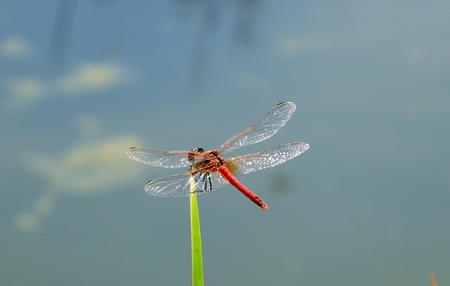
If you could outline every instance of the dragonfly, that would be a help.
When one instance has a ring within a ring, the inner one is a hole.
[[[261,198],[241,183],[236,177],[279,165],[304,153],[309,147],[308,143],[294,142],[284,144],[255,153],[228,158],[223,157],[223,155],[242,147],[258,143],[275,135],[288,121],[296,109],[296,105],[292,102],[281,102],[264,114],[260,118],[238,133],[227,140],[217,149],[206,151],[200,147],[185,151],[132,147],[127,150],[129,158],[143,164],[154,167],[173,168],[187,168],[186,172],[148,181],[144,188],[149,195],[164,197],[187,197],[191,195],[190,183],[193,179],[196,194],[201,194],[218,190],[224,186],[230,184],[261,208],[267,210],[268,206]]]

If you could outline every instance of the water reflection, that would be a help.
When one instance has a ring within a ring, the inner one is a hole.
[[[59,0],[57,4],[57,8],[54,16],[52,32],[51,35],[50,50],[49,54],[52,65],[56,68],[61,68],[66,64],[74,32],[76,23],[78,0]],[[115,4],[116,0],[93,0],[89,3],[103,9],[109,5]],[[118,46],[120,46],[120,41],[116,41],[106,49],[109,51],[111,50],[116,51]],[[120,20],[118,19],[112,19],[111,24]],[[79,14],[79,18],[83,16]],[[111,31],[104,31],[105,33]]]
[[[259,13],[263,4],[263,0],[243,0],[235,1],[199,0],[177,0],[183,19],[187,20],[194,24],[194,31],[195,31],[193,47],[191,53],[190,66],[188,74],[188,84],[191,95],[206,95],[207,91],[208,77],[211,73],[212,67],[211,67],[215,52],[220,41],[218,30],[222,29],[227,29],[227,20],[231,18],[233,22],[231,24],[232,28],[228,35],[239,46],[250,46],[256,38],[256,28],[258,24]],[[228,51],[233,46],[229,43]]]
[[[59,0],[55,16],[52,35],[50,49],[50,55],[53,63],[57,68],[65,63],[68,50],[72,36],[75,17],[76,10],[77,0]]]
[[[234,37],[237,43],[241,45],[250,45],[255,41],[256,37],[258,22],[260,14],[262,7],[262,0],[240,0],[237,4],[238,8],[237,9],[236,22],[234,28]]]
[[[42,219],[50,215],[57,198],[62,194],[81,195],[100,193],[115,190],[117,186],[129,183],[141,173],[142,169],[135,164],[130,163],[125,156],[125,151],[130,146],[139,145],[139,139],[132,136],[117,136],[98,140],[81,142],[64,150],[62,154],[58,156],[41,154],[33,152],[24,155],[24,163],[33,173],[46,181],[47,187],[41,194],[33,205],[30,211],[17,215],[14,220],[14,226],[21,231],[33,232],[40,230]],[[92,123],[92,118],[84,118],[79,121],[82,125]],[[86,127],[83,127],[82,131],[86,132]],[[89,133],[92,129],[87,128]]]
[[[293,185],[291,177],[283,173],[278,173],[271,176],[270,181],[270,190],[274,193],[281,195],[286,195],[294,191]],[[296,185],[296,191],[298,191],[300,187]]]
[[[7,96],[2,104],[5,111],[10,112],[23,109],[32,105],[53,97],[66,98],[82,96],[94,94],[106,90],[110,90],[128,81],[133,75],[129,70],[119,63],[110,61],[101,61],[97,62],[87,61],[77,65],[65,73],[61,73],[57,76],[53,78],[47,78],[39,76],[28,76],[11,79],[5,83]]]

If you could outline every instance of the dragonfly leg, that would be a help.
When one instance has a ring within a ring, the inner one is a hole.
[[[200,178],[202,182],[205,182],[205,178],[206,180],[205,176],[206,174],[204,173],[200,173],[199,180]]]
[[[209,183],[210,191],[212,191],[212,186],[211,175],[208,171],[208,175],[207,179]]]
[[[207,173],[204,173],[203,180],[204,178],[203,182],[204,180],[204,190],[207,191],[207,185],[209,176],[209,172],[205,172]]]

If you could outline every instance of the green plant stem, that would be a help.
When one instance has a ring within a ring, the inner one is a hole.
[[[203,269],[202,256],[201,237],[199,216],[195,184],[194,178],[191,177],[190,182],[190,217],[191,239],[191,244],[192,266],[192,286],[203,286]]]

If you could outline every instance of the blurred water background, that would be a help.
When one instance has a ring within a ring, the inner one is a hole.
[[[199,198],[202,227],[206,285],[397,285],[412,286],[427,285],[427,277],[435,271],[441,283],[450,283],[450,130],[450,1],[338,1],[200,0],[144,1],[92,0],[23,1],[1,0],[0,5],[0,254],[0,285],[188,285],[190,281],[190,247],[188,221],[188,200],[155,198],[146,195],[142,187],[147,180],[176,172],[143,166],[126,158],[125,150],[132,145],[173,149],[214,148],[280,101],[295,101],[298,110],[283,130],[268,141],[235,153],[241,154],[292,141],[308,142],[312,148],[300,157],[274,168],[243,177],[241,181],[267,201],[270,210],[264,213],[230,186]]]

